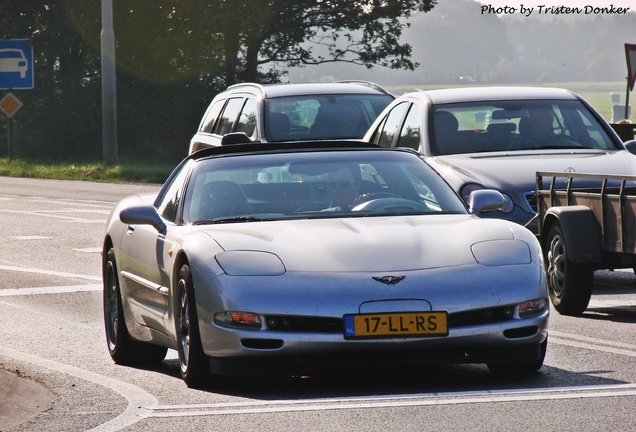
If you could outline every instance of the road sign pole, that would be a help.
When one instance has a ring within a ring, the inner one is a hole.
[[[624,119],[629,120],[630,118],[629,105],[629,101],[630,91],[634,89],[634,85],[636,82],[636,44],[629,44],[625,43],[625,49],[627,68],[628,75],[627,78],[626,101],[625,106],[625,112]]]
[[[628,77],[627,81],[626,98],[624,115],[624,119],[625,119],[629,120],[630,116],[629,110],[630,88],[630,81]]]
[[[12,157],[12,122],[12,118],[8,116],[7,129],[7,141],[8,157],[11,161]]]
[[[101,61],[102,85],[103,158],[105,165],[117,165],[117,121],[116,100],[115,41],[113,28],[112,9],[112,0],[102,0]]]

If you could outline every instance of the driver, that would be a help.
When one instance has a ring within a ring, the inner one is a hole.
[[[529,109],[527,117],[528,118],[529,128],[525,135],[528,138],[538,142],[543,142],[551,139],[554,135],[554,130],[553,126],[554,118],[553,113],[547,109]]]
[[[549,146],[578,146],[578,143],[574,142],[564,135],[554,133],[554,122],[555,118],[554,113],[550,108],[530,108],[527,112],[527,116],[521,119],[519,126],[520,137],[512,142],[510,148],[539,148]]]
[[[361,182],[359,169],[355,169],[349,166],[344,166],[328,174],[328,178],[332,189],[332,198],[328,208],[322,211],[350,211],[355,205],[359,204]],[[357,170],[357,175],[353,174]]]

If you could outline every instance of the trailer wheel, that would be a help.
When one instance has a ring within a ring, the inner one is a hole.
[[[559,223],[550,226],[545,246],[549,288],[550,297],[553,305],[558,312],[564,315],[579,315],[583,313],[589,304],[593,283],[593,268],[585,264],[575,263],[569,260],[563,231]]]

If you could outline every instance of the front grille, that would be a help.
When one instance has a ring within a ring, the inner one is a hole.
[[[265,317],[266,326],[268,330],[283,332],[310,333],[321,333],[342,334],[344,330],[344,324],[343,319],[337,318],[297,316],[279,315],[271,315]],[[494,308],[448,314],[448,328],[457,328],[508,321],[512,319],[513,311],[513,307],[500,307]]]
[[[269,330],[293,332],[306,333],[343,333],[344,324],[343,319],[337,318],[315,317],[293,316],[282,315],[284,316],[266,316],[266,325]]]
[[[497,308],[494,308],[448,314],[448,324],[449,328],[455,328],[509,321],[512,319],[513,311],[512,307],[501,307]]]
[[[538,211],[538,202],[537,195],[535,191],[524,192],[523,197],[526,205],[528,209],[532,211],[535,215]]]

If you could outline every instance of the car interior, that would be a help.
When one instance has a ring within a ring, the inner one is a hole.
[[[576,102],[568,101],[542,101],[541,103],[533,101],[513,101],[505,102],[479,104],[454,104],[442,105],[434,110],[431,132],[431,152],[435,155],[444,155],[515,150],[546,149],[615,149],[614,145],[598,122],[584,106]],[[532,112],[542,112],[548,123],[541,125]]]

